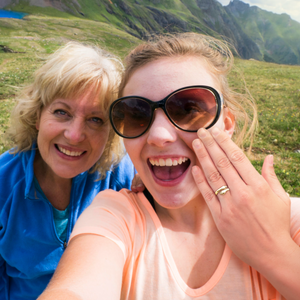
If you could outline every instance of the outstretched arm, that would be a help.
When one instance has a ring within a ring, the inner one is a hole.
[[[299,279],[300,275],[300,248],[292,239],[290,233],[290,200],[277,179],[273,167],[273,157],[269,156],[265,159],[261,176],[254,168],[241,149],[236,146],[226,133],[214,128],[210,133],[202,128],[198,132],[199,139],[196,139],[193,143],[194,150],[202,167],[193,166],[193,172],[194,178],[211,212],[218,229],[229,246],[238,257],[261,273],[287,300],[299,299],[300,291]],[[214,192],[223,186],[228,186],[230,190],[223,194]]]
[[[71,299],[78,300],[108,299],[115,300],[120,299],[122,280],[122,275],[124,263],[124,255],[118,246],[110,240],[104,237],[88,234],[84,234],[73,238],[62,257],[57,269],[51,281],[45,291],[37,300],[58,299],[67,300]]]

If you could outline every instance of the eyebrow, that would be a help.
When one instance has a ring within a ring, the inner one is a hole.
[[[52,102],[50,105],[50,106],[58,104],[59,106],[59,104],[64,106],[71,110],[72,110],[72,107],[66,103],[62,101],[58,101],[56,102]],[[101,110],[94,110],[90,113],[93,115],[102,114],[100,115],[105,115],[105,113]]]

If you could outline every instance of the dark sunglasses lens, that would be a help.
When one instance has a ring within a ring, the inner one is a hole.
[[[167,100],[166,107],[167,112],[174,123],[182,129],[187,130],[196,131],[200,128],[206,128],[212,123],[215,118],[217,111],[217,104],[215,96],[210,90],[202,88],[191,88],[189,89],[181,90],[173,95]]]
[[[133,97],[121,100],[114,105],[111,114],[111,119],[114,126],[119,133],[125,137],[136,137],[142,134],[147,128],[151,120],[151,107],[147,102],[142,99],[136,98]]]

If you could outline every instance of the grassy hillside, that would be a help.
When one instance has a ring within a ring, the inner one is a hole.
[[[42,15],[42,9],[38,9],[35,15],[27,16],[24,20],[0,19],[0,45],[4,45],[19,53],[0,53],[0,154],[11,146],[4,143],[4,135],[9,123],[10,110],[14,104],[16,94],[21,86],[29,82],[35,69],[42,64],[45,57],[67,41],[74,40],[97,44],[123,57],[128,49],[136,45],[139,41],[127,33],[101,22],[85,20],[54,10],[47,10],[48,16]],[[238,90],[242,88],[243,84],[240,74],[244,75],[248,87],[258,104],[260,127],[250,157],[255,166],[260,170],[263,159],[269,153],[274,154],[276,171],[286,191],[293,195],[300,196],[300,152],[300,137],[299,133],[300,123],[300,67],[265,63],[252,60],[236,60],[236,68],[232,73],[230,79],[231,84]]]

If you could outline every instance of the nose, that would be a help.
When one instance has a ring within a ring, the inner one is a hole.
[[[64,132],[64,135],[70,144],[77,144],[85,140],[86,136],[85,127],[85,122],[82,120],[75,118],[68,124],[68,125]]]
[[[147,140],[148,144],[151,144],[159,147],[163,147],[167,145],[169,143],[176,141],[177,137],[177,131],[175,127],[170,121],[167,117],[162,109],[156,109],[154,113],[154,119],[147,134],[148,134]]]

